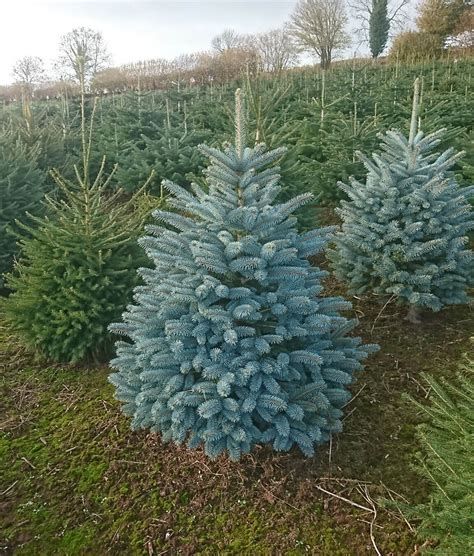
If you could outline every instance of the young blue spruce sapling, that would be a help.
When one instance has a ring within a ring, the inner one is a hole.
[[[460,188],[451,169],[463,153],[455,154],[452,148],[440,154],[436,149],[443,135],[444,129],[427,135],[418,129],[420,101],[420,87],[418,78],[415,83],[415,90],[409,138],[394,129],[380,136],[382,152],[373,155],[371,160],[358,153],[368,171],[365,184],[353,179],[349,185],[339,184],[349,197],[349,201],[342,201],[339,213],[342,219],[342,229],[336,236],[335,249],[329,251],[336,275],[348,282],[350,292],[356,294],[367,292],[391,296],[408,307],[407,320],[418,323],[420,308],[438,311],[446,305],[468,303],[468,287],[473,284],[474,275],[473,252],[467,248],[469,230],[474,229],[474,218],[468,199],[474,195],[474,187]]]
[[[212,161],[206,172],[208,192],[193,183],[193,194],[170,182],[164,184],[174,198],[171,203],[179,212],[154,211],[154,217],[162,224],[147,226],[148,235],[139,240],[155,267],[139,270],[145,284],[135,288],[135,301],[123,315],[123,322],[109,327],[113,332],[127,336],[129,341],[117,341],[117,356],[110,365],[117,370],[110,377],[125,413],[132,416],[132,428],[148,428],[161,434],[164,441],[187,442],[191,449],[203,444],[208,456],[213,458],[225,452],[235,461],[257,444],[271,444],[275,450],[286,451],[297,445],[307,457],[313,455],[315,445],[326,441],[342,428],[342,409],[351,396],[347,388],[364,359],[375,348],[347,335],[356,324],[339,313],[351,304],[339,297],[321,297],[324,272],[310,264],[307,258],[319,252],[331,238],[332,228],[320,228],[299,235],[293,213],[312,197],[306,193],[282,204],[274,203],[280,190],[278,168],[270,166],[284,153],[283,148],[267,152],[262,144],[246,149],[241,94],[236,92],[236,143],[222,151],[204,146],[202,150]]]

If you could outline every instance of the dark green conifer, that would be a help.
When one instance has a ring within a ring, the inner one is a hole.
[[[474,501],[474,366],[471,360],[458,375],[456,381],[436,380],[432,376],[423,375],[431,392],[429,405],[416,404],[430,420],[418,426],[417,434],[421,447],[421,453],[417,454],[417,469],[432,486],[432,491],[427,501],[407,510],[408,514],[421,519],[417,533],[422,539],[437,540],[436,549],[427,551],[426,554],[444,554],[452,556],[462,556],[474,553],[474,537],[472,527],[472,512]]]
[[[370,50],[373,58],[377,58],[384,50],[388,40],[390,26],[390,22],[388,16],[387,0],[372,0],[372,7],[369,19],[369,38]]]
[[[38,168],[38,159],[40,151],[39,146],[29,148],[21,141],[8,133],[0,135],[0,291],[3,287],[3,273],[10,270],[14,256],[17,252],[16,239],[11,229],[15,219],[23,220],[26,211],[38,212],[40,200],[44,195],[47,187],[44,173]]]
[[[129,300],[132,289],[137,284],[136,271],[142,260],[135,241],[142,227],[142,212],[135,209],[136,196],[126,202],[121,202],[121,190],[111,196],[108,186],[112,176],[103,181],[101,171],[93,183],[87,181],[77,173],[77,183],[69,181],[56,172],[53,176],[60,190],[60,199],[46,198],[47,217],[31,217],[31,224],[20,223],[22,230],[20,259],[13,272],[7,276],[7,285],[13,292],[4,304],[7,322],[25,345],[56,361],[75,362],[87,359],[99,360],[107,354],[112,341],[107,331],[108,324],[119,317]]]
[[[7,286],[13,292],[4,303],[6,321],[26,347],[33,348],[48,358],[58,361],[74,363],[89,359],[100,360],[108,353],[112,341],[106,327],[119,316],[129,300],[132,289],[137,284],[136,271],[143,260],[135,240],[142,229],[145,211],[137,210],[136,204],[141,195],[142,189],[127,200],[123,200],[123,191],[117,188],[111,194],[110,187],[116,168],[105,178],[105,156],[94,181],[90,177],[90,158],[92,147],[92,128],[96,104],[94,103],[89,130],[84,116],[81,127],[82,151],[81,171],[74,165],[75,180],[66,179],[59,171],[53,171],[52,175],[59,189],[56,197],[45,196],[44,217],[32,216],[30,223],[18,223],[23,232],[19,243],[21,250],[19,262],[7,279]]]

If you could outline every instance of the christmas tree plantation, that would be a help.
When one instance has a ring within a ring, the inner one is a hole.
[[[111,178],[103,181],[101,171],[93,183],[77,172],[77,183],[67,181],[55,172],[54,177],[60,189],[60,200],[46,199],[47,217],[32,217],[32,225],[21,224],[24,233],[20,242],[21,251],[20,260],[6,283],[13,292],[4,304],[7,321],[23,343],[55,361],[70,362],[103,358],[111,346],[111,339],[106,328],[111,321],[117,319],[129,300],[132,289],[137,283],[136,270],[141,257],[135,242],[143,223],[143,211],[135,210],[136,197],[127,202],[121,202],[121,191],[111,194],[107,184]]]
[[[424,307],[436,311],[449,304],[462,304],[468,302],[467,289],[473,279],[473,254],[466,246],[468,239],[467,234],[474,226],[474,219],[468,199],[474,192],[474,187],[460,188],[450,170],[460,157],[450,149],[440,154],[435,151],[443,135],[443,130],[425,136],[417,127],[419,102],[419,85],[417,81],[415,92],[410,133],[408,139],[399,131],[390,131],[381,137],[383,152],[373,155],[373,161],[361,156],[368,171],[365,184],[352,179],[351,185],[340,184],[351,200],[341,202],[342,231],[336,236],[336,249],[330,252],[337,275],[348,281],[351,292],[359,294],[367,291],[395,296],[400,302],[410,305],[409,318],[416,322],[418,309]]]
[[[215,457],[226,451],[234,461],[258,443],[269,443],[276,450],[286,451],[296,445],[308,456],[313,454],[315,445],[326,441],[342,428],[342,409],[350,397],[347,387],[363,360],[374,347],[362,345],[359,339],[346,336],[355,324],[339,314],[351,304],[338,297],[321,297],[323,271],[310,265],[308,257],[319,252],[330,239],[332,229],[326,228],[298,234],[292,213],[309,199],[310,195],[302,195],[282,204],[274,204],[279,189],[277,169],[271,166],[282,154],[282,149],[266,152],[263,145],[245,149],[240,95],[237,91],[236,143],[222,151],[206,147],[201,148],[212,162],[206,173],[208,192],[193,184],[193,194],[169,182],[165,185],[175,198],[170,202],[179,212],[156,211],[153,216],[163,224],[148,226],[149,235],[141,239],[140,243],[154,264],[154,268],[139,271],[146,285],[135,288],[135,301],[123,315],[123,323],[111,325],[111,330],[129,337],[130,341],[119,341],[112,365],[118,371],[109,378],[117,388],[116,397],[124,403],[123,411],[133,417],[133,428],[148,428],[161,433],[164,441],[187,442],[192,449],[203,444],[208,456]]]

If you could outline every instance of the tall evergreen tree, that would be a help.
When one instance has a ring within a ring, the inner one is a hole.
[[[373,155],[373,161],[360,155],[368,171],[366,182],[361,183],[353,179],[350,185],[339,184],[349,197],[349,201],[342,201],[339,211],[343,222],[341,231],[336,238],[336,249],[329,252],[338,276],[349,281],[350,292],[359,293],[372,291],[378,294],[387,294],[410,306],[409,319],[418,321],[417,310],[423,306],[437,312],[445,305],[467,303],[467,288],[474,278],[472,253],[466,246],[468,239],[467,234],[474,226],[474,219],[468,200],[474,193],[474,187],[460,188],[451,169],[463,153],[455,154],[452,148],[438,155],[435,150],[443,135],[443,130],[426,135],[417,130],[419,105],[419,79],[416,83],[410,131],[408,139],[400,131],[389,131],[381,136],[383,152]]]
[[[351,305],[339,297],[322,297],[321,279],[327,273],[310,265],[308,258],[321,250],[330,239],[332,228],[322,228],[298,235],[292,213],[311,198],[307,193],[282,204],[273,203],[279,192],[277,168],[269,166],[282,155],[282,148],[267,152],[263,145],[245,149],[240,92],[237,91],[236,143],[222,151],[207,147],[202,148],[212,162],[206,173],[208,192],[194,183],[193,194],[170,182],[165,185],[175,198],[170,203],[180,212],[154,211],[154,217],[163,224],[148,226],[149,235],[139,240],[156,268],[139,271],[146,284],[135,289],[135,304],[129,306],[122,323],[112,325],[110,330],[127,336],[131,340],[117,342],[117,357],[110,364],[118,371],[109,378],[117,388],[116,397],[124,403],[123,411],[133,417],[132,426],[161,432],[164,441],[187,442],[191,448],[203,444],[208,456],[215,457],[226,451],[234,461],[258,443],[269,443],[277,450],[287,451],[295,444],[308,456],[313,455],[314,445],[326,441],[342,428],[342,409],[350,397],[347,387],[373,346],[362,346],[359,339],[346,336],[355,324],[339,313]]]
[[[390,27],[390,22],[388,16],[387,0],[372,0],[372,9],[369,18],[369,44],[371,53],[373,58],[377,58],[385,49],[388,39]]]

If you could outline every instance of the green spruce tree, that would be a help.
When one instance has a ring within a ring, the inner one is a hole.
[[[387,0],[372,0],[372,6],[369,18],[369,44],[371,53],[373,58],[377,58],[385,49],[388,39],[390,27],[390,22],[388,16]]]
[[[41,201],[47,190],[46,175],[38,166],[38,159],[40,155],[39,145],[29,148],[11,133],[0,134],[0,290],[4,289],[4,273],[10,270],[15,256],[18,251],[13,230],[15,220],[24,220],[27,211],[37,214],[41,209]]]
[[[474,553],[473,515],[474,501],[474,361],[466,364],[455,380],[436,380],[431,376],[423,375],[430,391],[430,404],[422,404],[415,402],[428,421],[418,426],[417,435],[422,450],[417,456],[417,468],[420,473],[432,486],[432,490],[427,501],[405,510],[409,515],[421,519],[417,531],[418,536],[424,540],[428,539],[437,541],[436,548],[422,552],[436,555],[463,556]]]
[[[45,197],[46,217],[31,217],[30,223],[21,223],[22,235],[19,243],[21,250],[20,258],[13,272],[7,276],[7,286],[12,292],[4,304],[7,322],[25,346],[35,349],[48,358],[57,361],[74,363],[89,359],[100,360],[108,355],[112,340],[107,330],[108,324],[119,316],[129,300],[132,289],[137,284],[136,269],[140,262],[140,253],[136,247],[136,239],[142,228],[144,214],[136,209],[136,197],[123,203],[121,190],[111,195],[107,188],[113,174],[105,181],[100,171],[94,182],[90,183],[78,174],[77,183],[66,180],[57,173],[53,174],[60,191],[60,198]]]
[[[21,250],[19,261],[11,274],[7,276],[7,286],[13,293],[3,302],[7,323],[23,344],[56,361],[74,363],[87,360],[100,360],[108,355],[112,341],[107,329],[108,324],[119,316],[129,300],[133,288],[137,283],[136,270],[142,260],[135,241],[144,223],[144,212],[136,207],[142,191],[127,200],[123,199],[123,191],[118,189],[112,194],[109,186],[114,176],[114,171],[104,178],[105,157],[94,181],[90,180],[90,161],[93,115],[88,130],[84,120],[81,127],[83,150],[81,171],[74,165],[75,180],[68,180],[57,171],[51,172],[59,190],[55,198],[47,196],[45,200],[45,217],[31,216],[30,223],[18,223],[23,232],[19,243]]]

